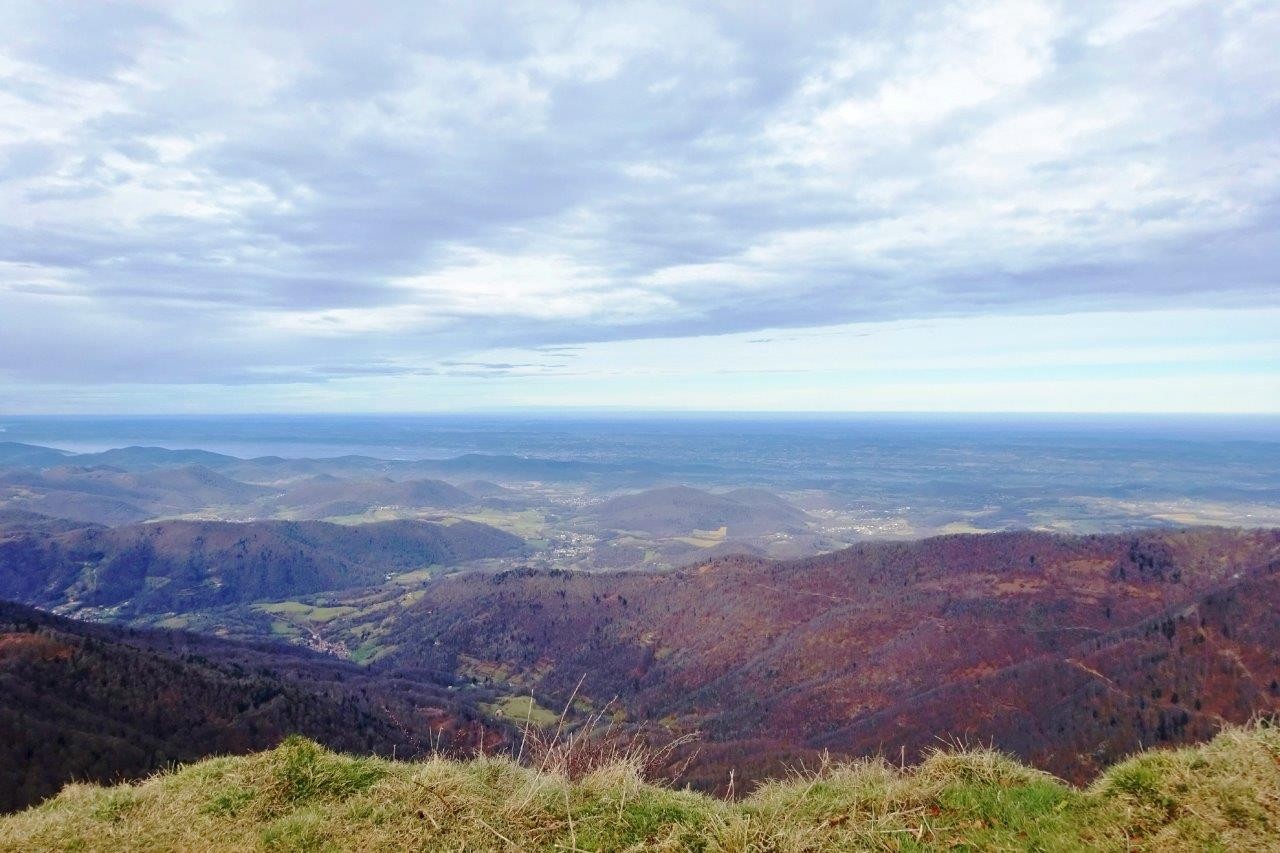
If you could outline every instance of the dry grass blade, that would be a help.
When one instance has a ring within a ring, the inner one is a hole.
[[[596,771],[619,765],[631,768],[639,778],[649,781],[678,779],[697,755],[692,752],[678,763],[673,760],[681,750],[699,739],[695,733],[673,738],[663,738],[660,744],[654,745],[652,733],[642,727],[625,731],[619,728],[613,717],[614,704],[612,700],[570,730],[561,723],[550,735],[531,728],[523,739],[518,755],[543,772],[555,773],[571,780],[579,780]]]

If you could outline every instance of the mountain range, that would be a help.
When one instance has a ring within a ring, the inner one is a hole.
[[[44,740],[80,744],[51,757],[20,738],[25,777],[5,783],[16,790],[47,792],[69,776],[137,775],[176,758],[263,747],[294,728],[337,747],[386,752],[435,735],[412,720],[431,719],[460,745],[507,741],[511,719],[523,709],[534,726],[558,719],[571,731],[604,713],[622,733],[683,744],[668,757],[690,785],[719,792],[835,756],[888,755],[904,763],[922,759],[940,739],[989,744],[1077,783],[1141,747],[1203,741],[1225,724],[1280,713],[1280,534],[1263,528],[1163,527],[1101,535],[1016,531],[876,541],[841,539],[863,511],[822,490],[772,491],[739,483],[700,487],[662,481],[661,467],[615,458],[605,463],[472,453],[445,460],[239,458],[206,451],[135,447],[85,454],[0,442],[0,598],[11,600],[4,661],[14,688],[8,719]],[[194,708],[158,704],[173,724],[150,741],[131,721],[149,719],[145,695],[166,696],[166,679],[199,699]],[[111,625],[58,622],[23,605]],[[97,714],[107,721],[100,744],[89,722]]]

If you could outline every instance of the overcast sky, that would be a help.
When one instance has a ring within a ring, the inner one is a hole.
[[[236,4],[2,3],[0,20],[0,411],[411,411],[569,406],[710,409],[861,410],[1280,411],[1280,3],[1272,1],[755,4],[281,3]]]

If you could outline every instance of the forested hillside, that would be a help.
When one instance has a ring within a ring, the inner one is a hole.
[[[491,746],[502,741],[502,730],[444,688],[420,674],[414,680],[396,679],[288,646],[237,644],[189,634],[84,624],[0,601],[0,812],[23,807],[55,793],[69,780],[107,782],[136,778],[179,761],[270,748],[288,734],[300,733],[332,747],[352,752],[410,756],[436,749],[465,752],[487,737]]]
[[[597,705],[616,699],[630,719],[658,721],[672,733],[699,732],[703,737],[692,776],[703,785],[724,786],[731,768],[756,776],[780,773],[788,763],[813,760],[824,750],[856,755],[882,751],[911,760],[947,736],[989,742],[1078,782],[1141,746],[1191,742],[1209,737],[1222,723],[1280,711],[1280,531],[1198,530],[1079,537],[1026,533],[944,537],[912,543],[872,543],[829,555],[791,562],[735,557],[716,559],[686,571],[661,574],[512,571],[491,577],[442,578],[396,618],[394,661],[428,657],[438,666],[481,681],[519,685],[555,704],[575,690]],[[359,632],[359,620],[336,620],[329,630]]]
[[[0,531],[0,597],[46,606],[113,607],[124,615],[195,609],[239,602],[288,598],[295,595],[378,584],[389,574],[416,570],[430,565],[521,553],[525,543],[516,536],[476,522],[445,524],[405,520],[353,526],[316,522],[261,521],[244,523],[176,520],[120,527],[15,524]]]

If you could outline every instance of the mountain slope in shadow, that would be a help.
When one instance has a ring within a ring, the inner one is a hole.
[[[7,602],[0,602],[0,811],[22,808],[54,793],[70,780],[106,782],[136,778],[178,762],[215,754],[244,753],[273,746],[288,734],[303,733],[338,750],[410,757],[436,748],[465,753],[487,738],[491,746],[503,734],[441,685],[420,675],[410,681],[290,647],[229,642],[186,633],[138,630],[77,622]]]

